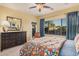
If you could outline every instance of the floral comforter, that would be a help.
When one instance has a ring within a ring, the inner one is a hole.
[[[39,38],[39,40],[34,39],[36,40],[32,40],[24,44],[24,45],[20,50],[20,56],[58,56],[59,54],[60,49],[63,44],[65,41],[65,39],[61,39],[53,38],[53,39],[52,41],[52,36],[50,39],[46,38],[41,38],[43,39]]]

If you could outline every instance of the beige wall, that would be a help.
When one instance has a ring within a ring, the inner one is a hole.
[[[0,7],[0,20],[6,20],[6,17],[9,16],[19,18],[23,19],[22,20],[22,25],[23,31],[27,31],[27,37],[30,38],[32,38],[32,27],[31,23],[32,21],[37,22],[37,18],[35,16],[28,14],[17,11],[13,10],[12,9],[1,6]],[[29,40],[30,39],[28,39],[28,40]]]

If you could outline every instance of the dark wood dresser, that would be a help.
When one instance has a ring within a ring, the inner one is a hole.
[[[20,32],[4,32],[0,34],[1,38],[0,36],[1,46],[1,51],[4,49],[10,48],[18,45],[24,44],[26,41],[26,32],[22,32],[24,31]]]

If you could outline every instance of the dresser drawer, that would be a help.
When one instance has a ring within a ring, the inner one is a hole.
[[[1,33],[1,50],[13,47],[19,45],[24,44],[26,41],[26,32],[6,32],[8,33],[4,32],[6,33]]]

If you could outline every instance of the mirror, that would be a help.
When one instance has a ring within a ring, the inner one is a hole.
[[[8,32],[9,31],[20,31],[22,26],[22,19],[14,17],[7,16],[7,21],[9,21],[10,25]]]

